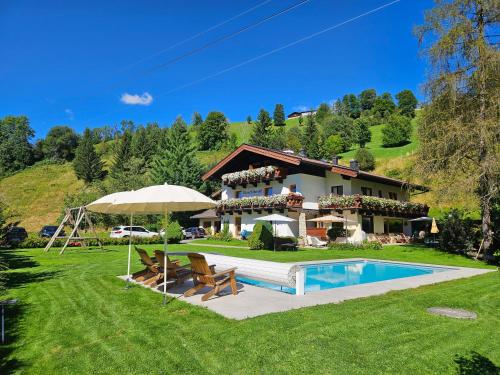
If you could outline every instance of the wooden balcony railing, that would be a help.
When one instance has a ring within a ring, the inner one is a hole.
[[[319,197],[319,209],[325,211],[330,210],[334,210],[338,211],[347,210],[359,211],[366,214],[373,214],[385,216],[409,218],[424,216],[428,215],[429,207],[423,204],[375,197],[370,196],[356,195],[341,196],[333,195]]]

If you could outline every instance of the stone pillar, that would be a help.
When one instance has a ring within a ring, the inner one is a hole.
[[[299,215],[299,237],[303,238],[302,239],[299,244],[304,246],[307,233],[306,228],[306,215],[304,212],[300,212]]]

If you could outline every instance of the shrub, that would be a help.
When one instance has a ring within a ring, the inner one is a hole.
[[[439,248],[446,251],[464,254],[473,249],[479,232],[479,229],[470,218],[467,218],[467,212],[457,209],[451,209],[440,222],[440,239]]]
[[[402,145],[410,142],[412,130],[411,120],[407,117],[399,115],[394,114],[389,117],[387,123],[382,130],[382,139],[384,147],[393,147]]]
[[[371,153],[366,149],[363,147],[359,149],[358,149],[355,155],[355,159],[358,161],[360,169],[366,171],[371,171],[375,169],[375,158],[372,153]]]
[[[251,249],[273,249],[274,245],[273,240],[274,242],[272,231],[272,226],[267,222],[257,222],[254,227],[254,229],[248,240],[248,244]]]
[[[167,231],[167,235],[168,243],[179,243],[183,238],[182,228],[178,222],[177,221],[173,221],[168,224]]]
[[[223,226],[222,231],[213,235],[208,237],[208,240],[217,240],[229,242],[230,241],[233,239],[232,235],[229,231],[229,225],[226,221]]]
[[[327,231],[327,235],[330,240],[334,242],[337,237],[344,237],[345,235],[345,231],[342,223],[334,223],[331,228],[330,227]]]

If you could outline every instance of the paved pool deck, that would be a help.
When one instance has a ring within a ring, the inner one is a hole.
[[[470,268],[383,260],[362,258],[348,258],[331,260],[291,263],[290,264],[304,265],[364,260],[424,266],[447,268],[448,270],[431,274],[395,279],[336,288],[313,292],[309,292],[301,296],[293,295],[282,292],[241,283],[237,283],[238,295],[232,295],[229,288],[205,302],[201,301],[201,296],[210,289],[203,289],[193,296],[185,298],[181,295],[194,285],[190,280],[180,286],[175,286],[168,290],[168,295],[194,305],[206,308],[230,319],[241,320],[267,314],[287,311],[300,308],[326,304],[339,303],[349,300],[385,294],[391,291],[408,289],[447,281],[460,279],[497,271],[493,269]],[[153,290],[161,293],[162,286]],[[120,277],[126,279],[125,275]]]

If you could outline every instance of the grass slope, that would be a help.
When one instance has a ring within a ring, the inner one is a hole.
[[[123,281],[115,277],[126,270],[126,247],[114,247],[102,252],[98,250],[72,249],[62,257],[53,252],[47,254],[38,249],[15,251],[7,254],[13,269],[7,273],[8,298],[18,298],[21,304],[7,311],[7,344],[0,347],[0,373],[47,374],[219,374],[223,373],[240,374],[388,374],[454,374],[455,358],[474,350],[498,365],[500,361],[500,315],[499,273],[491,274],[341,303],[306,308],[239,321],[226,319],[208,310],[176,300],[163,307],[160,295],[138,286],[125,290]],[[319,250],[307,250],[290,253],[233,249],[213,249],[221,253],[281,261],[307,260],[364,256],[383,259],[424,261],[434,263],[479,266],[477,262],[427,249],[395,246],[372,252]],[[473,310],[479,314],[476,321],[457,320],[428,314],[425,310],[431,306],[448,306]],[[187,251],[187,245],[175,245],[170,250]],[[134,258],[133,270],[140,269],[139,262]]]
[[[15,211],[17,220],[21,220],[21,225],[25,226],[28,231],[36,231],[40,230],[42,225],[55,224],[63,206],[63,200],[66,194],[74,193],[83,187],[83,183],[77,180],[70,163],[63,164],[42,164],[33,166],[18,173],[0,180],[0,193],[10,207]]]

